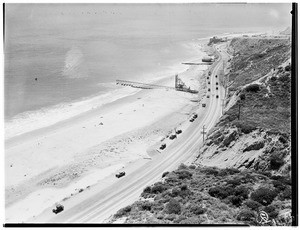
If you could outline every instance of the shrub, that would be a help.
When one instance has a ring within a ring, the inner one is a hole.
[[[214,175],[214,176],[218,175],[219,171],[217,169],[213,168],[205,168],[201,170],[201,172],[206,174],[207,175]]]
[[[251,84],[253,85],[248,85],[245,89],[246,92],[254,92],[255,93],[259,91],[260,90],[260,86],[257,84]]]
[[[221,176],[231,175],[241,172],[237,169],[235,168],[224,168],[226,169],[221,169],[218,175]]]
[[[291,199],[292,197],[292,191],[289,185],[288,187],[286,187],[282,193],[281,193],[279,197],[281,199],[279,200]]]
[[[176,220],[176,215],[175,214],[171,214],[169,215],[168,215],[164,218],[171,221],[173,221],[175,218]]]
[[[155,183],[151,189],[151,193],[156,194],[162,193],[163,191],[167,190],[167,188],[164,184],[160,183],[156,183],[156,185]]]
[[[142,191],[145,193],[151,193],[151,188],[152,187],[148,186]]]
[[[277,209],[276,211],[276,207],[273,205],[269,205],[267,206],[263,209],[268,215],[270,220],[271,219],[275,219],[278,215],[279,213]]]
[[[243,210],[238,214],[237,219],[237,220],[244,221],[254,221],[256,219],[256,215],[253,211],[249,210]]]
[[[217,186],[216,187],[210,188],[208,192],[212,197],[215,197],[220,199],[224,199],[230,195],[233,195],[234,193],[234,189],[229,186],[225,187]]]
[[[243,186],[240,186],[235,189],[235,194],[233,195],[241,197],[243,199],[247,199],[249,194],[249,189]]]
[[[285,144],[289,141],[285,138],[286,137],[281,136],[277,139],[282,143]]]
[[[180,170],[187,169],[188,168],[185,164],[181,163],[178,168]]]
[[[162,178],[163,178],[170,173],[168,172],[169,171],[165,172],[162,174]]]
[[[125,215],[131,211],[131,206],[127,206],[123,208],[118,211],[115,215],[116,219],[117,218],[121,217]]]
[[[189,168],[191,169],[195,169],[197,167],[194,165],[190,165]]]
[[[277,155],[273,154],[270,157],[270,169],[275,170],[279,169],[284,163],[284,160]]]
[[[290,71],[291,70],[291,66],[290,65],[286,65],[288,66],[285,66],[285,71]]]
[[[143,202],[140,207],[141,207],[142,210],[149,211],[151,210],[152,206],[149,202]]]
[[[254,124],[250,124],[249,122],[245,123],[247,122],[237,121],[233,121],[235,122],[231,123],[241,130],[242,133],[247,134],[251,133],[253,131],[257,128]]]
[[[171,194],[172,197],[176,197],[180,194],[180,190],[177,188],[173,188]]]
[[[264,187],[260,188],[259,188],[251,194],[251,198],[255,201],[256,201],[266,206],[267,205],[271,204],[274,199],[277,195],[277,193],[275,191],[268,188],[262,188]]]
[[[246,95],[243,93],[239,95],[239,96],[241,100],[245,100],[246,99]]]
[[[186,186],[185,184],[183,185],[179,188],[183,191],[188,190],[187,184]]]
[[[236,178],[235,179],[229,180],[227,181],[227,185],[236,186],[240,185],[241,183],[240,179]]]
[[[229,199],[232,204],[238,207],[241,206],[242,202],[243,202],[243,198],[240,196],[230,196],[230,198]]]
[[[273,180],[272,183],[275,188],[280,190],[281,191],[285,189],[286,187],[286,185],[280,181],[276,180]]]
[[[248,200],[244,202],[244,206],[245,205],[249,208],[253,210],[258,211],[258,210],[261,205],[261,204],[255,201],[251,200]]]
[[[205,213],[206,211],[206,209],[202,207],[198,206],[195,206],[191,208],[191,212],[197,215],[200,215]]]
[[[247,183],[251,183],[256,181],[256,180],[255,176],[252,175],[248,173],[246,175],[240,178],[241,183],[245,183],[243,184]]]
[[[166,208],[167,213],[171,214],[172,213],[176,214],[180,214],[181,210],[181,208],[180,203],[176,200],[172,198],[173,199],[169,199],[171,200],[167,203]]]
[[[175,173],[177,174],[179,179],[191,179],[191,178],[193,174],[190,172],[186,170],[181,170],[183,171],[179,171]]]

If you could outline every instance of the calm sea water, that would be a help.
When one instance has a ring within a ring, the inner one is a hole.
[[[6,122],[25,112],[38,110],[61,103],[80,100],[107,92],[113,88],[112,84],[106,84],[119,79],[146,81],[164,74],[173,74],[181,68],[180,63],[191,59],[197,56],[196,39],[226,32],[242,31],[239,27],[232,29],[225,28],[219,23],[212,27],[202,14],[191,6],[147,5],[143,6],[113,5],[53,5],[49,4],[39,5],[8,5],[6,7],[5,48],[5,116]]]

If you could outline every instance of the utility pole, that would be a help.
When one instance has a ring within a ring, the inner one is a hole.
[[[203,134],[203,144],[205,140],[205,133],[206,135],[205,129],[206,129],[204,124],[202,130],[201,134]]]
[[[222,116],[223,114],[224,109],[225,107],[225,101],[226,99],[225,98],[220,100],[222,100]]]

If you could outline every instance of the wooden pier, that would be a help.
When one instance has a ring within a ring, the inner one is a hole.
[[[190,88],[180,87],[172,87],[159,85],[153,84],[143,83],[131,81],[121,80],[116,80],[116,84],[118,85],[125,86],[129,86],[134,88],[147,89],[162,89],[173,90],[185,92],[191,93],[195,94],[199,92],[198,91],[189,89]],[[175,86],[177,86],[176,83],[178,82],[175,82]]]

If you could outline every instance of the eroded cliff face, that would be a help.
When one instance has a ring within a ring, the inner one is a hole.
[[[290,164],[291,144],[290,140],[291,122],[291,109],[290,105],[291,91],[291,69],[289,56],[290,52],[286,44],[282,44],[280,40],[244,39],[233,39],[230,44],[229,49],[235,53],[231,61],[231,66],[236,66],[231,69],[227,75],[227,79],[234,79],[229,89],[229,93],[226,101],[225,112],[220,121],[214,129],[210,131],[208,137],[200,151],[195,163],[207,166],[215,166],[221,168],[233,167],[240,169],[252,169],[260,171],[269,171],[276,174],[289,174],[290,170]],[[253,68],[254,65],[264,66],[263,72],[258,68]],[[274,57],[280,54],[280,58],[273,62]],[[262,57],[256,55],[264,50]],[[256,56],[259,60],[252,58]],[[267,74],[261,76],[262,72]],[[273,50],[278,50],[275,54]],[[244,67],[241,68],[242,63]]]

